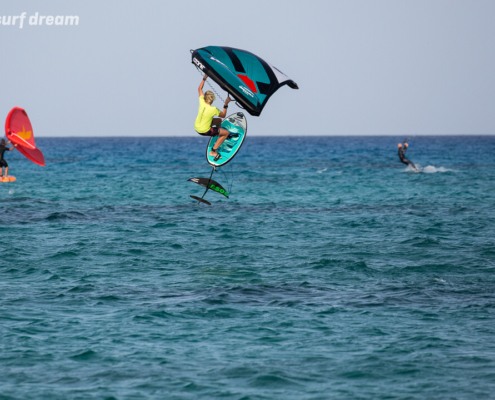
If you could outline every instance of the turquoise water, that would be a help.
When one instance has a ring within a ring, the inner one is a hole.
[[[212,206],[198,205],[188,195],[202,195],[204,189],[186,179],[210,176],[204,155],[207,138],[92,139],[37,139],[37,144],[45,153],[47,168],[36,166],[13,152],[6,155],[17,182],[0,184],[1,230],[3,241],[0,274],[0,399],[206,399],[469,399],[494,398],[495,386],[495,137],[418,137],[413,139],[407,157],[426,168],[424,173],[409,172],[398,160],[396,148],[399,138],[376,137],[274,138],[248,137],[234,162],[212,177],[230,190],[230,200],[214,192],[206,195]]]

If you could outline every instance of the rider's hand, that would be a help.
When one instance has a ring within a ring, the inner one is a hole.
[[[233,100],[229,97],[228,96],[225,102],[226,105],[230,103],[230,102]]]

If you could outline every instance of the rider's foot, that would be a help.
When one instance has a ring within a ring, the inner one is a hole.
[[[212,149],[209,154],[210,154],[211,157],[214,157],[214,161],[218,161],[221,157],[222,158],[221,156],[216,150],[212,148]]]

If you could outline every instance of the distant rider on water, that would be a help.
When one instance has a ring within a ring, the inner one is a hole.
[[[5,151],[13,151],[16,146],[17,148],[17,144],[14,144],[14,147],[9,148],[5,146],[11,143],[10,141],[6,142],[5,143],[5,139],[2,139],[0,143],[0,164],[2,169],[2,173],[1,178],[4,178],[8,176],[8,172],[9,168],[8,164],[4,158],[4,155]],[[5,175],[4,172],[4,167],[5,169]]]
[[[210,91],[203,92],[203,87],[208,75],[205,74],[203,79],[198,88],[199,98],[199,108],[198,115],[195,122],[195,129],[197,133],[203,136],[219,137],[216,142],[209,155],[215,157],[215,162],[221,157],[217,150],[222,143],[231,134],[228,130],[221,128],[222,118],[225,118],[227,111],[228,105],[231,101],[230,97],[227,97],[222,113],[218,108],[211,106],[215,98],[214,94]],[[216,116],[221,118],[213,118]]]
[[[408,144],[406,141],[403,146],[400,142],[398,145],[398,153],[400,161],[408,166],[410,166],[416,171],[418,171],[418,169],[414,163],[406,158],[405,155],[406,152],[408,148]]]

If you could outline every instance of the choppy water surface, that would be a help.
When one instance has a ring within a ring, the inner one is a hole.
[[[232,166],[228,165],[213,177],[227,188],[233,180],[230,200],[212,192],[206,196],[213,206],[197,205],[188,195],[202,195],[202,188],[186,179],[210,176],[204,157],[205,139],[201,138],[121,139],[38,139],[48,164],[44,169],[11,152],[6,155],[17,182],[0,184],[2,254],[0,265],[0,399],[187,399],[210,398],[241,399],[493,399],[495,385],[495,137],[418,137],[413,140],[407,156],[425,168],[423,173],[411,173],[397,160],[397,138],[363,137],[339,138],[248,138]]]

